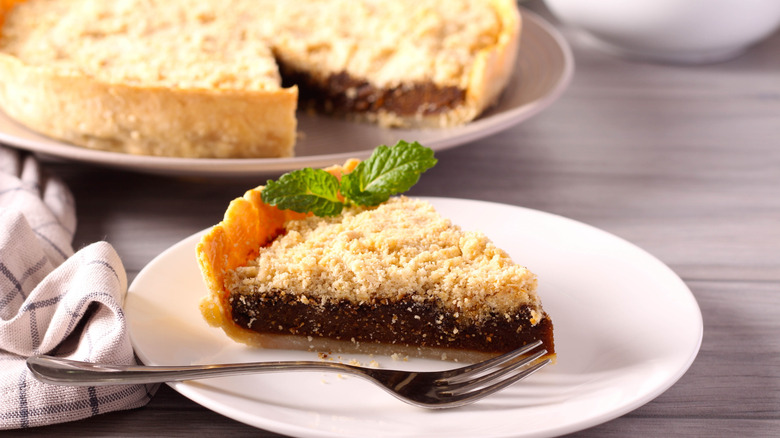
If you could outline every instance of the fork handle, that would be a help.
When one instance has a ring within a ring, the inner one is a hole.
[[[209,378],[233,375],[279,371],[340,371],[352,374],[357,372],[356,367],[339,363],[304,361],[263,362],[211,365],[171,366],[130,366],[97,364],[47,356],[34,356],[27,359],[27,367],[37,379],[49,384],[71,386],[96,386],[157,383]]]

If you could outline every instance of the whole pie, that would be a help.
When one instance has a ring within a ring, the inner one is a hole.
[[[521,23],[515,0],[312,0],[290,1],[264,0],[10,0],[0,2],[0,106],[10,117],[43,134],[89,148],[137,154],[185,157],[285,157],[294,155],[299,91],[305,107],[387,126],[414,127],[444,127],[468,123],[496,101],[508,81],[515,62]]]
[[[200,304],[201,313],[211,325],[222,328],[231,339],[254,346],[334,352],[353,352],[440,358],[473,361],[517,348],[534,340],[542,340],[550,356],[554,356],[553,327],[537,293],[537,278],[531,271],[515,263],[482,233],[463,230],[438,214],[428,202],[400,195],[374,207],[350,206],[338,215],[324,218],[278,209],[261,201],[261,186],[230,203],[223,221],[208,232],[197,246],[198,259],[209,293]],[[357,163],[356,159],[328,170],[338,177],[351,171]]]

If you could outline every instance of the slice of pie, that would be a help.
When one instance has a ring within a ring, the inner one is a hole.
[[[374,207],[347,207],[336,217],[323,218],[278,209],[262,202],[260,186],[230,203],[223,221],[208,232],[197,246],[198,261],[210,292],[200,303],[202,314],[211,325],[222,328],[233,340],[259,347],[347,353],[352,352],[475,361],[514,349],[534,340],[541,339],[550,356],[554,356],[553,326],[536,292],[537,278],[529,270],[516,264],[481,233],[464,231],[438,214],[428,202],[400,196]],[[356,167],[356,159],[327,170],[338,177]]]

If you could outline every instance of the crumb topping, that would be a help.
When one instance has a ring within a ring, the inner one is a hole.
[[[197,2],[154,0],[30,0],[15,7],[5,21],[2,50],[35,65],[48,65],[66,71],[78,71],[109,82],[138,83],[177,87],[265,89],[281,86],[276,57],[295,67],[328,75],[346,72],[355,77],[372,78],[375,86],[388,87],[404,82],[431,82],[440,85],[468,86],[469,67],[478,51],[495,44],[501,31],[501,22],[489,1],[452,0],[444,2],[435,0],[404,0],[380,2],[368,0],[294,1],[260,0],[209,0]]]
[[[7,15],[3,28],[2,50],[32,65],[43,65],[55,68],[66,74],[70,72],[84,74],[111,83],[123,83],[184,88],[244,89],[280,89],[281,80],[270,48],[262,37],[242,17],[252,2],[198,2],[172,2],[164,0],[29,0],[18,5]]]
[[[530,306],[541,314],[541,304],[536,292],[536,276],[527,269],[514,263],[507,253],[495,246],[483,233],[463,230],[440,216],[428,202],[401,196],[373,208],[355,207],[347,209],[339,216],[332,218],[311,217],[285,223],[286,233],[261,250],[258,258],[228,274],[229,289],[238,294],[275,293],[280,292],[298,295],[308,302],[315,298],[321,302],[348,300],[354,303],[376,303],[404,300],[436,303],[466,317],[477,317],[488,313],[509,314],[524,306]]]

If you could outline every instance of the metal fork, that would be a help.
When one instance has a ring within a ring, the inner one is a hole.
[[[505,388],[529,376],[549,363],[550,359],[540,360],[547,352],[543,349],[533,354],[527,355],[543,344],[540,340],[526,346],[488,360],[459,368],[441,371],[420,372],[392,370],[361,367],[335,362],[298,361],[242,363],[213,365],[175,366],[124,366],[88,363],[46,356],[34,356],[27,359],[27,366],[38,379],[49,384],[75,386],[95,386],[125,384],[140,384],[179,381],[242,374],[279,371],[336,371],[364,378],[378,385],[402,401],[419,407],[439,409],[467,405]]]

